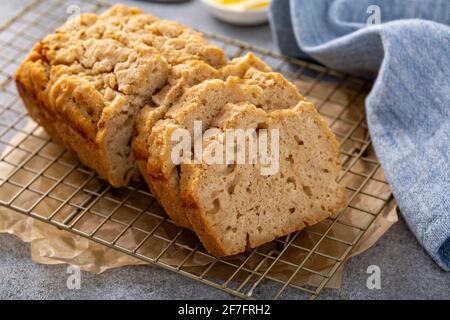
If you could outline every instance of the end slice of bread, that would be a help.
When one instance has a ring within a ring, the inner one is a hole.
[[[345,205],[344,188],[335,181],[340,171],[337,140],[311,103],[303,101],[293,108],[271,111],[259,109],[250,104],[228,106],[223,115],[216,123],[220,131],[209,143],[226,140],[226,130],[231,128],[256,129],[263,127],[269,131],[275,128],[279,133],[279,170],[275,174],[267,175],[261,174],[262,164],[220,164],[182,165],[182,174],[180,182],[181,197],[189,220],[206,249],[215,256],[227,256],[237,254],[319,222],[342,209]]]

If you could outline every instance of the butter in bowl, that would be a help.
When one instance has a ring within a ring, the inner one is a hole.
[[[203,3],[210,12],[214,16],[220,20],[231,24],[243,26],[249,26],[262,24],[268,22],[268,11],[271,0],[202,0]]]

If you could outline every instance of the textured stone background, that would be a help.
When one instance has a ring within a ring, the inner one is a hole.
[[[29,246],[13,236],[0,234],[0,299],[193,299],[232,299],[233,297],[226,293],[157,267],[127,267],[106,272],[100,275],[81,273],[81,290],[69,290],[66,285],[67,277],[67,265],[48,266],[36,264],[30,259]],[[399,222],[391,228],[377,244],[365,253],[350,260],[345,269],[342,288],[338,290],[325,289],[319,298],[326,299],[450,299],[450,276],[438,268],[418,243],[401,217]],[[214,19],[204,10],[199,2],[195,0],[177,4],[161,4],[142,1],[121,1],[136,5],[160,17],[176,20],[191,27],[232,37],[269,49],[275,49],[273,44],[268,26],[238,28],[224,24]],[[366,268],[373,263],[381,267],[381,290],[370,290],[366,288]],[[21,0],[12,2],[0,1],[0,22],[7,20],[28,1]],[[293,291],[288,297],[295,300],[296,296]]]

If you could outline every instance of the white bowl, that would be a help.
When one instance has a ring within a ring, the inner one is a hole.
[[[240,6],[224,5],[217,2],[213,0],[202,0],[202,2],[207,8],[211,13],[214,16],[220,20],[227,22],[231,24],[243,26],[249,26],[262,24],[268,22],[268,7],[257,9],[246,9]]]

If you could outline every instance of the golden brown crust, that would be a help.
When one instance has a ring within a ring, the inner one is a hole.
[[[20,81],[16,81],[16,86],[24,104],[30,114],[31,117],[37,121],[54,140],[60,143],[62,140],[59,136],[54,126],[54,121],[51,120],[55,117],[48,116],[41,104],[42,104],[33,94],[24,87]]]
[[[94,155],[100,155],[104,152],[101,145],[88,138],[79,131],[76,130],[74,126],[69,125],[63,121],[54,121],[59,118],[55,115],[47,108],[43,107],[41,102],[34,97],[29,91],[25,90],[21,82],[16,81],[18,91],[27,109],[31,115],[46,131],[56,142],[63,143],[65,147],[75,153],[83,164],[94,169],[103,177],[107,177],[110,183],[114,186],[120,186],[122,182],[116,180],[114,175],[109,170],[108,164],[104,162],[105,156],[91,156]],[[136,171],[130,173],[129,180],[138,178],[140,174]]]

